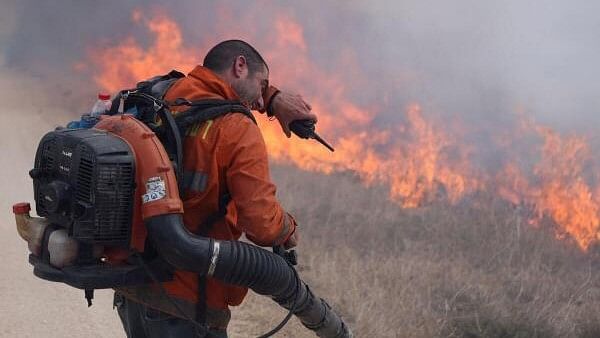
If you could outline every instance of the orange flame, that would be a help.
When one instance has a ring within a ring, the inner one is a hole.
[[[543,182],[540,196],[537,202],[540,211],[548,214],[559,224],[563,226],[559,235],[571,235],[582,248],[586,249],[594,242],[598,240],[600,221],[598,216],[599,202],[593,198],[591,188],[584,178],[582,165],[588,161],[590,156],[588,146],[584,139],[577,137],[562,138],[555,132],[547,128],[538,127],[537,131],[542,135],[545,141],[542,149],[543,159],[535,168],[536,175],[541,178]]]
[[[128,37],[115,46],[100,51],[96,50],[90,51],[91,60],[94,65],[99,67],[94,76],[94,80],[101,88],[111,92],[115,92],[142,79],[146,79],[153,74],[162,74],[167,72],[175,66],[189,68],[193,67],[195,61],[189,56],[194,55],[193,51],[184,50],[182,34],[177,24],[165,15],[158,14],[150,20],[146,19],[138,9],[132,13],[132,22],[143,24],[151,33],[155,34],[154,42],[146,48],[142,47],[133,36]]]
[[[536,215],[535,219],[529,221],[536,225],[544,215],[549,216],[558,225],[557,234],[558,238],[572,237],[582,249],[586,250],[599,239],[600,227],[600,201],[593,196],[591,186],[586,182],[583,165],[589,161],[591,157],[588,145],[583,138],[575,136],[569,137],[562,137],[556,132],[546,127],[538,126],[524,120],[522,127],[528,132],[535,133],[543,139],[543,143],[539,148],[540,158],[534,166],[532,174],[534,179],[528,180],[519,168],[513,163],[507,164],[495,183],[499,190],[499,194],[504,198],[515,204],[523,204],[532,206]]]
[[[336,153],[330,153],[316,143],[285,138],[278,125],[265,119],[258,119],[270,153],[275,160],[292,163],[303,169],[331,173],[337,171],[353,171],[367,184],[384,184],[390,187],[390,197],[404,207],[416,207],[440,198],[456,203],[465,195],[478,190],[492,191],[512,203],[532,206],[535,211],[534,224],[545,215],[553,219],[558,226],[557,237],[571,236],[584,251],[598,241],[600,222],[598,214],[600,206],[592,191],[600,196],[600,188],[594,189],[585,182],[582,164],[590,157],[585,140],[576,137],[564,138],[550,129],[524,123],[521,132],[536,135],[544,141],[538,153],[540,157],[528,176],[514,161],[506,164],[498,174],[490,175],[474,171],[469,159],[472,149],[423,114],[419,105],[411,105],[405,110],[405,123],[385,128],[375,128],[373,122],[379,112],[377,107],[366,109],[352,103],[346,93],[346,84],[335,74],[318,67],[310,60],[302,26],[286,13],[281,13],[274,21],[274,29],[261,39],[270,45],[263,52],[269,63],[274,84],[291,88],[316,88],[316,94],[307,99],[319,114],[319,131],[327,139],[335,140]],[[165,14],[156,13],[149,19],[140,11],[134,11],[131,18],[134,23],[145,27],[153,36],[151,45],[143,46],[133,37],[128,37],[114,45],[108,45],[101,50],[90,51],[90,60],[96,71],[94,79],[101,88],[113,92],[130,86],[135,82],[174,69],[189,70],[199,63],[199,57],[216,41],[201,41],[195,49],[186,48],[183,44],[182,32],[176,23]],[[214,27],[217,36],[231,36],[230,27]],[[236,32],[242,37],[252,41],[252,30]],[[218,15],[229,16],[223,8]],[[353,63],[352,56],[342,62]],[[506,140],[505,147],[516,146]]]

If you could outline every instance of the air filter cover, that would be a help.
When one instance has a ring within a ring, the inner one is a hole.
[[[133,152],[124,140],[108,132],[95,129],[62,129],[50,132],[43,137],[37,149],[34,169],[29,173],[33,179],[36,208],[38,215],[45,217],[52,223],[67,229],[72,237],[85,243],[127,247],[130,239],[135,182],[135,164]]]

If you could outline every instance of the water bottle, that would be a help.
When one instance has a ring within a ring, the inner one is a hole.
[[[110,98],[111,98],[109,94],[99,93],[98,95],[98,99],[94,105],[90,113],[91,118],[92,117],[98,117],[103,114],[110,110],[112,102],[111,102]]]
[[[98,99],[95,103],[90,112],[81,116],[80,120],[72,121],[67,124],[67,129],[86,129],[93,128],[99,120],[99,116],[104,114],[110,110],[112,103],[111,98],[109,94],[99,93],[98,95]]]

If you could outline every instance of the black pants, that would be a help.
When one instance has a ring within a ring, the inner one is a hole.
[[[207,332],[202,332],[191,322],[148,307],[130,300],[115,292],[114,301],[114,307],[116,307],[125,331],[128,338],[183,338],[187,337],[206,338],[227,338],[227,331],[217,330],[210,330]]]

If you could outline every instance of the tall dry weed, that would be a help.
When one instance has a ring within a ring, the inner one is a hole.
[[[364,188],[352,174],[316,175],[285,166],[274,166],[273,176],[278,185],[280,199],[300,223],[301,244],[298,249],[300,256],[300,273],[317,294],[327,299],[350,324],[358,337],[600,337],[600,286],[597,252],[583,253],[570,241],[556,239],[549,221],[537,227],[528,225],[526,208],[511,205],[485,193],[470,197],[457,205],[449,205],[442,202],[419,209],[403,210],[389,200],[381,187]],[[259,334],[278,322],[286,313],[267,299],[252,296],[239,311],[234,312],[233,334],[248,335]],[[295,321],[282,332],[281,337],[313,337]],[[236,327],[236,322],[244,323],[244,327]]]

